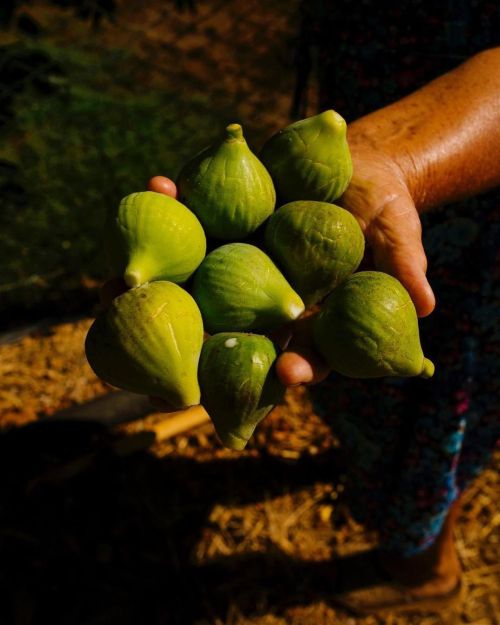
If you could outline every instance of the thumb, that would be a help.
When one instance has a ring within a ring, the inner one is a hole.
[[[171,179],[164,176],[154,176],[149,180],[147,188],[149,191],[153,191],[158,193],[162,193],[171,197],[177,198],[177,188],[175,182]]]
[[[435,297],[431,287],[426,277],[427,261],[421,238],[421,225],[419,216],[411,199],[403,198],[398,198],[384,209],[377,218],[369,238],[373,247],[375,264],[377,268],[396,277],[407,290],[414,304],[419,317],[424,317],[430,314],[435,308]]]
[[[292,350],[283,352],[278,358],[276,362],[276,372],[282,384],[286,386],[297,386],[301,384],[317,384],[323,381],[329,375],[330,370],[321,357],[312,350],[303,346]]]

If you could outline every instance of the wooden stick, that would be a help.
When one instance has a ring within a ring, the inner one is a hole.
[[[166,418],[154,424],[148,425],[146,429],[150,429],[155,433],[157,442],[163,441],[182,433],[205,424],[210,420],[209,415],[201,405],[197,405],[185,410],[169,413]]]

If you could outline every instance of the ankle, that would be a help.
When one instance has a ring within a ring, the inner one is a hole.
[[[433,546],[427,550],[412,556],[405,557],[399,554],[384,552],[380,552],[379,562],[383,569],[393,578],[400,579],[402,583],[411,585],[424,583],[430,580],[458,581],[461,575],[461,568],[457,553],[453,543],[452,546],[445,549],[437,549]]]

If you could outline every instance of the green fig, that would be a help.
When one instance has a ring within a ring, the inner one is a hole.
[[[98,376],[109,384],[132,392],[160,397],[176,409],[198,404],[200,399],[200,391],[197,379],[197,368],[203,340],[203,328],[201,314],[194,300],[184,289],[173,283],[158,280],[130,290],[114,299],[109,308],[95,320],[88,333],[85,345],[87,359],[91,367]]]
[[[200,264],[206,253],[206,238],[202,227],[197,217],[185,206],[173,198],[161,193],[146,191],[131,194],[123,198],[116,213],[109,214],[106,229],[106,245],[113,274],[122,276],[129,287],[134,287],[153,280],[164,280],[181,283],[187,280]]]
[[[283,203],[298,200],[312,200],[332,202],[345,191],[352,177],[352,162],[346,136],[346,121],[333,110],[328,110],[320,114],[293,123],[270,138],[263,147],[260,157],[273,179],[279,199]]]
[[[275,209],[276,195],[271,177],[260,161],[250,150],[243,136],[242,127],[238,124],[232,124],[226,127],[226,136],[223,141],[202,151],[182,169],[177,181],[180,199],[196,213],[209,236],[225,240],[238,240],[246,237],[258,228]]]
[[[271,216],[266,225],[265,236],[266,249],[282,270],[292,286],[307,305],[315,304],[321,300],[359,266],[364,253],[364,236],[358,223],[351,213],[342,208],[330,203],[313,201],[295,201],[282,206]]]
[[[365,271],[351,275],[330,294],[313,324],[313,338],[315,346],[333,370],[349,377],[360,378],[373,378],[385,376],[398,376],[403,377],[418,376],[429,378],[434,374],[434,365],[429,359],[425,358],[420,344],[417,314],[408,292],[396,278],[382,272]]]
[[[206,328],[211,333],[229,331],[268,330],[297,318],[305,309],[302,301],[267,255],[257,247],[244,243],[231,243],[221,246],[208,254],[195,274],[192,293],[202,313]]]
[[[201,390],[201,401],[211,418],[221,442],[227,447],[236,450],[243,450],[258,424],[283,397],[285,389],[280,383],[274,371],[273,365],[277,355],[273,343],[266,337],[254,334],[232,333],[220,333],[212,336],[203,344],[199,367],[199,378]]]

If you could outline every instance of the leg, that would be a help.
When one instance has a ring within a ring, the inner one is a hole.
[[[369,582],[336,595],[337,602],[350,611],[360,615],[376,614],[381,615],[390,612],[425,610],[438,611],[445,620],[449,616],[455,618],[457,608],[461,605],[463,593],[462,574],[454,542],[453,533],[460,507],[458,499],[450,509],[443,525],[434,543],[425,550],[410,556],[404,556],[394,553],[379,551],[368,553],[367,564]]]
[[[447,594],[457,587],[461,577],[461,569],[454,541],[454,530],[460,507],[460,501],[458,498],[451,507],[441,530],[433,544],[425,550],[415,555],[406,557],[388,552],[381,552],[380,563],[383,569],[393,578],[410,589],[413,597],[427,597]]]

